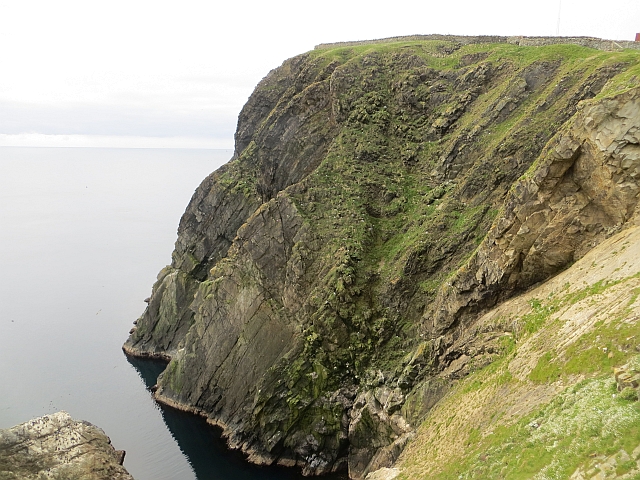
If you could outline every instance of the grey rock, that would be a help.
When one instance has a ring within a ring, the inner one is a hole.
[[[123,467],[124,451],[115,450],[109,439],[102,430],[87,422],[75,421],[64,411],[37,418],[6,430],[0,430],[0,479],[39,480],[48,479],[57,480],[134,480]]]

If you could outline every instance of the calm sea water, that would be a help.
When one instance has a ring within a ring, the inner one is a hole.
[[[65,410],[77,419],[84,419],[103,428],[116,448],[127,450],[125,466],[137,480],[164,480],[289,479],[302,478],[295,470],[259,468],[246,463],[240,455],[226,450],[217,430],[207,425],[202,419],[156,405],[147,389],[164,366],[151,362],[128,361],[120,349],[134,321],[143,311],[157,273],[170,259],[179,219],[199,181],[230,158],[231,150],[18,148],[0,147],[0,365],[0,428],[6,428],[44,414]]]

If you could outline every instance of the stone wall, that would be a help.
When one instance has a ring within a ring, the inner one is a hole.
[[[376,40],[354,41],[330,43],[317,45],[314,49],[319,49],[354,46],[371,44],[388,43],[408,41],[420,41],[431,40],[451,42],[456,42],[462,45],[484,43],[504,43],[513,44],[521,46],[542,46],[560,44],[573,44],[595,49],[606,51],[613,51],[625,49],[640,49],[640,42],[617,40],[609,40],[592,37],[539,37],[517,36],[466,36],[431,34],[429,35],[417,35],[392,37]]]

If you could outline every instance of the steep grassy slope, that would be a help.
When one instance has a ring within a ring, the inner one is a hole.
[[[627,365],[628,373],[640,372],[640,301],[640,227],[635,227],[618,234],[593,250],[570,268],[543,285],[503,304],[482,317],[467,335],[474,338],[492,333],[500,339],[496,359],[490,366],[477,370],[459,382],[429,415],[400,459],[401,473],[397,478],[511,478],[591,478],[598,474],[611,478],[639,478],[640,468],[636,461],[640,456],[640,407],[636,390],[630,382],[627,389],[619,373],[617,384],[612,367]]]
[[[285,62],[260,83],[239,117],[234,160],[202,182],[182,218],[172,264],[160,273],[148,307],[124,348],[128,353],[172,358],[156,392],[159,400],[203,414],[225,427],[231,445],[247,451],[254,462],[302,466],[309,475],[347,467],[354,479],[394,461],[419,423],[457,378],[496,359],[495,338],[484,339],[471,351],[467,335],[483,311],[565,268],[635,217],[638,167],[638,52],[605,52],[574,45],[523,46],[427,40],[320,48]]]

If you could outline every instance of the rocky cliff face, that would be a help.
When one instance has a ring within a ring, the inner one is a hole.
[[[285,62],[260,83],[239,117],[234,159],[202,182],[182,217],[172,263],[159,274],[148,306],[123,348],[130,354],[171,359],[155,393],[159,400],[203,415],[224,427],[231,446],[245,450],[254,462],[301,466],[307,475],[348,468],[352,479],[391,465],[414,435],[416,426],[451,388],[452,381],[495,360],[496,336],[467,338],[483,312],[567,267],[636,218],[639,167],[640,90],[636,87],[640,56],[632,51],[604,52],[570,44],[524,47],[506,43],[463,42],[453,39],[397,40],[378,44],[323,47]]]
[[[531,169],[514,184],[505,201],[502,212],[473,256],[440,291],[431,317],[425,317],[428,330],[455,336],[455,324],[466,319],[473,321],[474,315],[483,305],[491,305],[553,275],[574,262],[605,238],[638,218],[638,195],[640,191],[640,89],[634,89],[619,95],[583,106],[549,143]]]
[[[65,411],[37,418],[12,428],[0,431],[0,479],[41,480],[45,479],[62,480],[134,480],[122,465],[124,458],[124,451],[118,451],[113,448],[109,439],[102,430],[87,422],[74,421]]]

